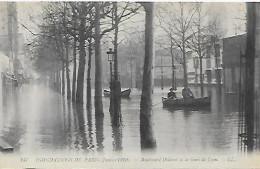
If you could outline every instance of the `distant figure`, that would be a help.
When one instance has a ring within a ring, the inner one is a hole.
[[[177,99],[176,98],[176,94],[173,90],[173,88],[168,89],[170,90],[170,91],[167,96],[169,98]]]
[[[184,100],[188,100],[196,98],[194,96],[194,95],[190,89],[191,88],[185,87],[184,88],[182,91],[182,95],[184,99]]]

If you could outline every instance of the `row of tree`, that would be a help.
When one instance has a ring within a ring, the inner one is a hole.
[[[102,87],[102,71],[100,47],[102,37],[112,33],[114,34],[113,41],[115,60],[115,73],[118,73],[117,56],[119,25],[136,14],[137,10],[140,8],[140,4],[132,3],[128,3],[106,2],[102,3],[88,2],[54,2],[52,3],[46,3],[44,6],[42,22],[39,24],[40,32],[31,45],[33,48],[35,58],[34,61],[37,68],[42,72],[46,72],[51,77],[51,81],[55,89],[68,98],[79,103],[83,103],[84,83],[86,59],[88,58],[87,70],[86,72],[87,86],[86,90],[87,96],[87,103],[90,107],[91,99],[91,80],[92,56],[95,52],[95,86],[96,90],[95,97],[97,102],[100,102]],[[72,83],[70,77],[70,65],[73,65]],[[115,78],[118,78],[118,74]]]
[[[84,83],[86,58],[88,58],[87,71],[87,106],[91,107],[91,81],[90,74],[92,65],[91,64],[92,55],[95,54],[95,95],[94,99],[96,116],[94,116],[103,122],[102,84],[101,38],[113,31],[113,39],[112,43],[114,47],[114,91],[113,109],[115,117],[120,117],[120,85],[118,67],[117,51],[118,43],[119,25],[133,16],[142,7],[146,11],[145,46],[145,53],[144,78],[145,83],[143,89],[141,103],[141,116],[140,114],[141,127],[140,131],[142,136],[143,143],[143,147],[155,147],[155,142],[152,136],[151,110],[152,102],[152,78],[153,48],[153,3],[136,3],[98,2],[56,2],[52,3],[47,3],[44,8],[43,19],[39,27],[41,32],[30,45],[33,49],[34,62],[36,67],[40,72],[44,72],[49,78],[53,88],[69,99],[78,103],[83,103]],[[71,63],[73,65],[72,82],[72,90],[71,90],[70,67]],[[119,118],[112,119],[118,126]],[[87,57],[86,50],[89,56]]]

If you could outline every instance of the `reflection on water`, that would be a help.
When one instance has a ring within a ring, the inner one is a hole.
[[[121,151],[123,149],[122,144],[122,129],[121,125],[120,127],[115,127],[113,124],[112,128],[113,128],[112,132],[113,130],[112,134],[113,138],[113,150],[116,151]]]
[[[100,115],[96,116],[95,117],[95,123],[96,139],[97,151],[103,151],[104,147],[103,143],[104,139],[103,130],[104,132],[103,124],[104,126],[104,117]]]
[[[115,151],[130,152],[140,152],[140,121],[139,117],[140,111],[140,97],[141,91],[133,89],[130,99],[122,99],[122,125],[118,128],[111,125],[111,119],[109,111],[109,99],[104,97],[104,116],[95,116],[94,109],[86,109],[86,105],[75,104],[49,89],[39,85],[29,85],[12,93],[2,90],[3,93],[0,131],[0,137],[10,143],[14,148],[16,152],[26,153],[35,152],[35,150],[52,151],[87,152],[92,151],[111,152]],[[236,95],[227,95],[223,93],[218,89],[213,88],[211,89],[205,89],[204,95],[212,95],[212,104],[211,109],[205,110],[168,110],[162,108],[161,97],[166,95],[168,91],[166,90],[155,89],[154,98],[153,116],[154,124],[153,128],[155,137],[157,144],[157,152],[181,153],[186,152],[217,152],[221,153],[232,152],[237,152],[237,137],[238,117]],[[199,88],[194,88],[193,91],[197,97],[200,95]],[[181,95],[181,89],[178,89],[177,97]]]

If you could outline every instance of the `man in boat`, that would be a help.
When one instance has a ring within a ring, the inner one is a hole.
[[[176,94],[173,90],[173,88],[168,89],[171,91],[167,94],[167,97],[170,99],[176,99]]]
[[[194,95],[190,89],[191,88],[185,87],[184,87],[182,91],[182,95],[185,101],[186,100],[191,100],[195,99]]]

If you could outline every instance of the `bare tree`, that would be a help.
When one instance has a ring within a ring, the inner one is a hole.
[[[224,24],[222,16],[220,12],[221,11],[213,11],[215,10],[208,12],[208,25],[210,32],[209,32],[211,36],[216,37],[219,39],[223,37],[226,33],[226,29],[224,28]]]
[[[46,5],[44,9],[44,11],[43,24],[37,26],[41,29],[41,33],[37,36],[39,36],[39,38],[46,38],[46,37],[50,38],[55,42],[54,45],[55,45],[58,52],[58,60],[56,61],[58,68],[59,66],[58,71],[61,71],[62,79],[61,87],[61,91],[62,95],[65,95],[65,74],[66,60],[64,52],[64,35],[63,22],[62,13],[63,15],[62,7],[62,3],[54,3],[51,5]],[[58,62],[62,62],[61,63],[60,67]]]
[[[135,15],[137,11],[140,7],[140,5],[133,3],[128,2],[124,4],[122,1],[119,5],[117,2],[113,2],[113,12],[111,17],[112,19],[112,27],[114,27],[114,80],[112,84],[112,91],[113,96],[110,98],[114,100],[110,103],[113,103],[113,106],[111,106],[113,114],[113,124],[117,126],[120,124],[121,114],[121,84],[119,79],[118,62],[118,40],[119,28],[119,24],[125,21]]]
[[[68,4],[65,2],[63,5],[63,13],[62,24],[64,31],[65,50],[66,56],[65,60],[66,64],[66,82],[67,82],[66,86],[67,92],[67,99],[70,99],[71,97],[71,87],[70,82],[69,59],[69,55],[70,39],[70,35],[68,33],[68,17],[69,19],[68,15],[69,11],[68,13]]]
[[[86,41],[87,37],[93,36],[93,35],[88,33],[93,29],[94,25],[93,22],[89,21],[89,17],[93,11],[94,9],[94,3],[81,2],[80,4],[79,15],[80,20],[79,31],[79,64],[78,71],[77,84],[76,101],[79,103],[83,103],[83,99],[84,83],[84,77],[86,58],[86,50],[85,52]],[[87,28],[86,26],[87,23]]]
[[[203,75],[203,58],[205,57],[208,43],[209,43],[209,31],[207,23],[206,12],[203,8],[202,3],[196,3],[196,11],[195,15],[193,19],[193,25],[191,28],[193,36],[192,37],[188,42],[189,46],[189,48],[193,50],[197,55],[199,59],[200,79],[201,96],[202,98],[204,94]]]
[[[61,66],[60,66],[62,77],[62,93],[64,96],[65,92],[65,70],[66,72],[66,78],[67,98],[70,99],[71,97],[71,92],[70,71],[69,69],[71,61],[70,56],[71,52],[70,50],[70,46],[72,42],[72,39],[76,40],[77,35],[75,30],[77,29],[72,21],[73,20],[75,16],[72,17],[71,13],[73,13],[73,9],[69,3],[65,2],[56,2],[45,6],[44,11],[44,13],[43,24],[39,26],[43,31],[41,35],[39,35],[43,37],[47,36],[54,39],[56,47],[59,52],[59,59],[61,59],[56,62],[61,62]],[[73,81],[75,81],[75,73],[73,73],[74,76]],[[73,91],[75,91],[75,85],[73,85]],[[73,45],[75,49],[74,51],[76,50],[75,43]],[[72,98],[76,95],[72,93]],[[74,71],[75,69],[75,64],[74,65]],[[58,82],[58,78],[57,76],[57,80]],[[75,53],[77,52],[72,52]],[[75,62],[75,58],[74,61]]]
[[[156,147],[156,142],[153,136],[152,123],[152,104],[153,82],[153,70],[154,48],[154,32],[153,28],[154,20],[154,6],[153,2],[148,2],[146,3],[142,3],[146,13],[145,20],[145,57],[144,61],[143,78],[143,82],[141,98],[140,109],[140,126],[141,144],[141,148],[143,149]]]
[[[192,36],[193,34],[190,30],[190,29],[192,25],[192,20],[194,17],[196,10],[195,5],[191,3],[185,3],[181,2],[176,5],[176,3],[164,3],[163,5],[159,6],[159,11],[157,14],[160,25],[160,26],[174,44],[174,46],[176,46],[181,50],[182,54],[181,59],[178,61],[182,64],[184,72],[184,87],[188,85],[187,70],[187,62],[189,56],[191,56],[186,53],[188,53],[187,49],[188,43],[187,43]]]
[[[74,31],[72,31],[73,41],[73,71],[72,88],[72,101],[74,101],[76,100],[75,96],[76,98],[76,87],[77,65],[77,50],[78,34],[78,13],[75,8],[76,8],[76,5],[72,2],[71,1],[70,5],[72,9],[72,19]]]

